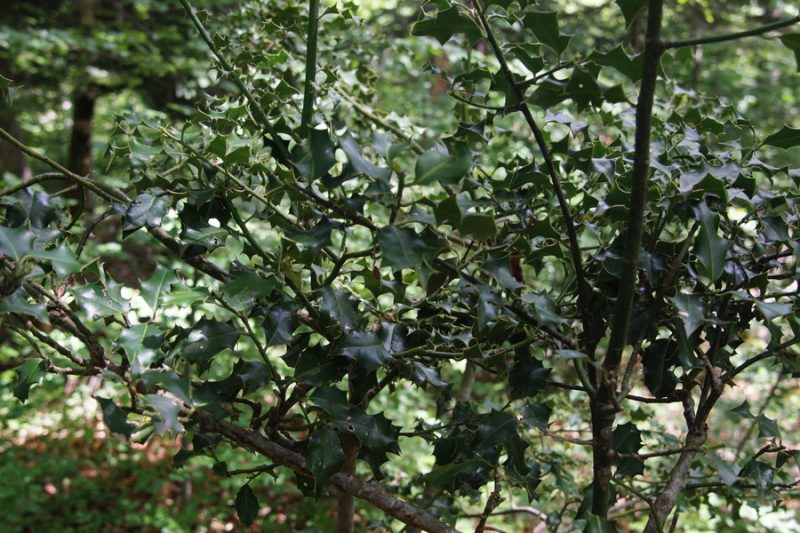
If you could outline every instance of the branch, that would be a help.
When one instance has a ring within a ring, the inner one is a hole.
[[[26,181],[22,181],[15,185],[10,186],[0,190],[0,198],[10,195],[20,190],[24,189],[41,182],[51,180],[69,180],[69,178],[60,172],[49,172],[34,176],[30,179]]]
[[[129,201],[126,195],[114,187],[105,184],[101,184],[87,177],[81,176],[69,170],[50,158],[29,147],[18,140],[3,128],[0,128],[0,137],[13,145],[22,152],[45,163],[56,170],[66,179],[78,184],[91,190],[100,196],[110,201],[121,201],[125,202]],[[31,184],[30,180],[26,185]]]
[[[288,150],[261,106],[242,79],[218,49],[205,27],[197,16],[194,9],[187,0],[179,0],[203,39],[221,67],[249,102],[253,113],[270,139],[272,146],[277,150],[280,161],[285,164],[291,166],[291,158]]]
[[[589,311],[589,287],[584,275],[580,248],[574,222],[569,205],[559,179],[555,164],[542,132],[532,115],[530,109],[525,101],[524,92],[514,74],[511,70],[484,14],[483,7],[476,2],[478,17],[504,76],[513,90],[520,110],[533,134],[544,159],[553,189],[556,195],[562,215],[566,227],[573,266],[578,286],[578,304],[583,324],[583,340],[584,348],[590,351],[591,336],[589,330],[592,321]]]
[[[301,116],[300,131],[304,135],[310,125],[313,113],[315,90],[314,88],[316,75],[317,49],[319,13],[319,0],[309,0],[309,7],[307,33],[306,68],[305,73],[303,106]]]
[[[716,43],[724,42],[754,36],[759,36],[771,31],[797,24],[800,20],[800,14],[794,18],[765,25],[754,29],[726,34],[682,40],[670,41],[663,43],[664,49],[669,49]]]
[[[88,188],[107,200],[114,202],[118,202],[128,205],[131,200],[126,194],[115,187],[95,181],[87,177],[83,177],[68,170],[50,158],[25,145],[0,127],[0,137],[11,143],[24,153],[47,164],[56,170],[66,179]],[[149,233],[162,243],[169,250],[188,264],[220,281],[225,281],[228,277],[228,273],[206,259],[200,256],[189,258],[183,257],[182,244],[158,226],[154,228],[148,228]]]
[[[766,350],[742,363],[733,369],[727,372],[720,378],[720,382],[724,384],[731,382],[735,376],[754,364],[760,361],[778,354],[787,348],[800,342],[800,336],[796,336],[789,340],[782,343],[775,347],[766,349]]]
[[[404,501],[398,499],[388,492],[378,482],[366,482],[354,476],[338,473],[331,476],[331,483],[336,490],[359,498],[371,504],[408,525],[433,533],[459,533],[456,529],[440,521],[428,512],[413,506]],[[216,433],[247,449],[260,453],[275,463],[285,466],[306,476],[313,476],[301,455],[271,441],[259,433],[222,420],[214,420],[210,414],[200,411],[195,411],[189,415],[189,423],[199,426],[201,431]]]

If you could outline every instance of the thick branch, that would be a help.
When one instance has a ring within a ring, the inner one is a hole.
[[[800,22],[800,14],[794,18],[769,24],[749,30],[713,36],[695,38],[682,40],[670,41],[663,43],[664,49],[668,49],[693,46],[731,41],[753,36],[759,36],[769,32],[793,25]]]
[[[331,483],[338,491],[353,495],[375,506],[406,524],[433,533],[459,533],[456,529],[442,522],[426,511],[415,507],[393,496],[376,482],[366,482],[354,476],[338,473],[331,477]],[[308,469],[302,456],[271,441],[259,433],[221,420],[215,420],[207,413],[196,411],[190,415],[190,422],[199,425],[201,431],[217,433],[243,447],[261,454],[276,463],[308,476],[313,475]]]
[[[627,337],[629,323],[635,296],[637,272],[643,231],[643,223],[649,174],[651,122],[659,60],[663,50],[660,40],[663,0],[649,0],[648,21],[642,80],[637,104],[634,161],[631,194],[621,276],[616,306],[612,320],[608,348],[603,363],[605,374],[601,379],[591,403],[591,411],[594,446],[593,453],[593,492],[592,513],[606,518],[609,506],[612,460],[611,440],[615,414],[618,408],[616,397],[616,379]]]

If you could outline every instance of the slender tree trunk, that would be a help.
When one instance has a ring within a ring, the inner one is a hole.
[[[593,441],[593,458],[592,513],[605,519],[610,505],[610,486],[612,463],[611,441],[615,416],[619,408],[616,400],[618,375],[625,345],[627,344],[628,326],[636,296],[636,281],[643,230],[643,223],[650,166],[651,123],[658,66],[663,50],[660,34],[664,0],[650,0],[648,5],[647,28],[645,43],[643,75],[637,103],[634,160],[631,193],[619,291],[612,321],[607,352],[603,361],[603,371],[591,402]]]
[[[26,156],[16,147],[10,143],[0,143],[0,176],[6,172],[13,174],[23,181],[28,181],[32,175]],[[19,123],[18,123],[16,115],[10,104],[4,98],[0,97],[0,126],[16,138],[24,141]],[[10,62],[4,58],[0,58],[0,74],[8,79],[13,79]]]

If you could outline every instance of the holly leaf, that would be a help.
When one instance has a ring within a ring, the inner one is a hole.
[[[30,388],[40,380],[43,374],[42,367],[42,361],[38,359],[29,359],[16,368],[17,380],[13,390],[14,396],[24,403],[27,399],[29,395]]]
[[[413,231],[407,228],[399,228],[395,226],[387,226],[378,230],[378,241],[382,251],[382,265],[391,267],[395,270],[418,267],[424,262],[431,263],[439,249],[428,244],[424,241]]]
[[[103,286],[97,283],[93,283],[82,287],[71,290],[80,308],[93,320],[98,320],[109,316],[120,315],[128,312],[129,308],[129,303],[120,296],[119,291],[119,286],[116,296],[112,290],[108,292]]]
[[[29,315],[44,323],[49,323],[49,319],[45,303],[29,303],[27,294],[24,289],[20,288],[0,302],[0,314],[5,313],[16,313]]]
[[[308,466],[314,477],[314,493],[319,496],[324,492],[328,485],[331,476],[340,470],[345,458],[339,439],[335,430],[329,426],[323,425],[314,429],[309,439]]]
[[[352,168],[357,173],[372,178],[382,180],[387,180],[391,174],[391,169],[384,167],[379,167],[369,161],[361,155],[361,148],[348,131],[340,140],[340,146],[345,153]]]
[[[508,379],[511,387],[511,395],[512,399],[535,396],[545,385],[552,368],[544,368],[540,362],[529,354],[525,354],[518,357],[510,371]]]
[[[319,290],[321,298],[320,303],[320,310],[325,317],[334,322],[338,322],[344,327],[352,329],[359,326],[362,321],[362,317],[357,310],[355,301],[349,293],[328,287],[324,287]]]
[[[391,359],[391,355],[379,337],[374,333],[369,332],[351,331],[342,335],[338,344],[336,354],[345,356],[358,362],[366,371],[373,371],[387,363]]]
[[[480,29],[473,19],[466,15],[461,13],[457,7],[453,6],[445,10],[438,11],[436,16],[426,17],[414,24],[411,33],[416,36],[430,36],[435,38],[442,46],[456,34],[462,34],[466,36],[469,46],[478,41],[482,36]]]
[[[171,399],[163,395],[150,394],[145,396],[147,401],[157,412],[158,416],[153,418],[156,434],[161,435],[167,433],[178,434],[184,432],[184,427],[178,419],[181,406]]]
[[[526,15],[523,21],[524,27],[532,31],[540,43],[549,47],[559,55],[566,49],[570,42],[572,36],[561,34],[559,28],[557,13],[550,11],[545,12],[531,12]]]
[[[110,399],[97,396],[96,399],[101,407],[105,424],[112,433],[120,434],[129,439],[135,427],[135,426],[127,421],[127,413],[121,409]]]
[[[162,197],[154,196],[150,194],[141,194],[132,200],[123,217],[123,227],[122,225],[123,238],[125,238],[142,227],[151,228],[155,228],[159,226],[169,207],[167,201]]]
[[[248,484],[244,484],[238,491],[235,500],[235,508],[240,521],[246,526],[250,526],[254,522],[257,517],[260,506],[256,496]]]
[[[163,268],[159,268],[155,272],[148,280],[140,282],[140,294],[149,307],[154,311],[157,307],[162,294],[168,291],[171,286],[178,278],[174,270]]]
[[[531,427],[537,428],[543,431],[547,429],[549,419],[553,410],[549,405],[542,403],[537,403],[535,404],[529,404],[522,408],[522,422]]]
[[[800,33],[784,33],[779,38],[783,44],[785,46],[790,49],[794,53],[797,65],[797,71],[800,72]]]
[[[717,231],[719,224],[719,215],[709,209],[705,203],[700,203],[695,208],[695,213],[700,225],[699,231],[694,246],[694,252],[698,256],[707,276],[714,282],[724,273],[725,260],[729,245],[728,241],[718,236]]]
[[[800,128],[793,128],[785,125],[782,129],[777,132],[770,135],[765,139],[763,144],[786,149],[800,145]]]
[[[612,434],[611,448],[618,453],[625,454],[633,454],[638,452],[642,445],[641,438],[641,434],[638,428],[632,423],[628,422],[615,428]]]
[[[203,318],[196,323],[192,328],[182,331],[175,343],[172,351],[177,353],[186,360],[192,362],[201,362],[209,360],[218,353],[226,349],[233,349],[241,334],[237,328],[228,323],[211,319]]]
[[[681,293],[670,299],[678,312],[678,317],[684,325],[684,330],[687,337],[691,335],[704,321],[704,306],[701,297],[693,294]]]
[[[125,329],[120,333],[119,343],[124,349],[131,367],[131,373],[135,376],[139,375],[146,371],[159,355],[163,340],[163,332],[155,325],[148,323],[141,323]]]
[[[449,153],[440,145],[418,157],[415,167],[415,185],[425,185],[435,183],[446,185],[455,183],[467,174],[472,166],[472,153],[466,143],[455,143]]]

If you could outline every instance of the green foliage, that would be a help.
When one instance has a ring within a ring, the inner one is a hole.
[[[686,77],[687,53],[677,40],[650,58],[636,49],[643,2],[622,1],[597,20],[604,40],[587,35],[574,12],[521,2],[474,4],[433,1],[401,38],[358,20],[350,3],[329,6],[320,18],[319,41],[306,39],[306,8],[295,2],[245,3],[217,18],[188,9],[189,19],[169,19],[149,44],[165,53],[192,21],[211,50],[210,87],[179,115],[127,112],[119,116],[109,148],[110,181],[98,166],[89,183],[116,182],[124,191],[101,187],[88,203],[71,202],[39,181],[4,185],[0,216],[3,334],[13,341],[0,350],[0,361],[17,359],[14,394],[24,402],[48,373],[105,379],[98,403],[107,429],[128,441],[180,434],[176,467],[212,458],[216,474],[250,476],[227,488],[241,524],[260,523],[258,482],[281,474],[324,510],[334,494],[354,493],[365,499],[362,515],[424,528],[373,493],[347,484],[370,476],[441,522],[468,527],[464,515],[499,506],[499,494],[541,509],[549,526],[614,532],[617,515],[600,506],[642,499],[633,516],[648,515],[679,455],[688,462],[680,510],[709,506],[713,496],[776,506],[796,475],[797,457],[780,439],[797,432],[766,411],[778,389],[799,372],[797,304],[797,128],[755,118]],[[431,67],[452,97],[426,112],[409,112],[426,91],[395,87],[377,75],[429,79],[422,58],[442,54],[450,59]],[[723,407],[759,371],[778,382],[763,402]],[[107,60],[111,73],[147,77],[151,65],[122,45]],[[634,291],[619,361],[611,362],[609,341],[628,281]],[[650,81],[655,88],[652,124],[634,123],[632,104]],[[196,40],[169,54],[176,73],[196,62]],[[43,73],[23,56],[13,65],[44,86]],[[38,40],[69,82],[79,88],[79,76]],[[303,125],[299,103],[313,88],[311,128]],[[641,252],[631,260],[625,236],[641,228]],[[96,50],[97,41],[72,35],[66,49]],[[709,414],[727,410],[749,423],[749,431]],[[229,468],[222,456],[270,467]],[[317,46],[310,64],[314,79],[304,79],[308,47]],[[74,186],[83,180],[56,167]],[[778,41],[796,51],[788,32]],[[358,466],[336,476],[355,456]],[[395,45],[399,58],[379,53]],[[652,147],[648,167],[641,143]],[[394,99],[393,114],[379,111]]]

